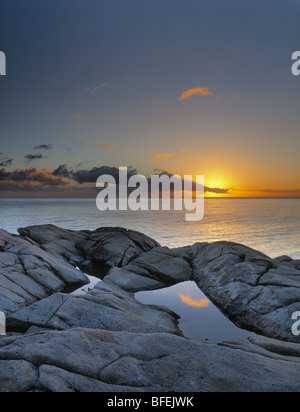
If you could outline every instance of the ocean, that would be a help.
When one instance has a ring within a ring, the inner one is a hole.
[[[100,227],[120,226],[142,232],[157,240],[161,245],[173,248],[190,245],[198,242],[231,241],[241,243],[261,251],[273,258],[284,254],[300,260],[300,199],[205,199],[205,217],[201,222],[185,222],[185,211],[98,212],[95,199],[27,199],[0,199],[0,227],[15,235],[19,227],[50,223],[68,229],[77,230],[86,229],[93,230]],[[194,282],[187,282],[159,291],[137,293],[136,298],[146,304],[159,304],[169,307],[181,316],[180,326],[187,338],[216,343],[226,340],[233,340],[249,335],[249,331],[241,330],[226,318],[206,297],[197,287]],[[91,279],[93,285],[98,280]]]
[[[11,233],[17,233],[17,228],[26,226],[50,223],[68,229],[77,230],[86,229],[93,230],[99,227],[108,226],[119,226],[143,232],[158,241],[162,245],[172,248],[184,246],[200,242],[210,242],[223,240],[241,243],[256,249],[274,258],[281,255],[288,255],[295,259],[300,259],[300,199],[205,199],[205,215],[203,220],[199,222],[185,222],[185,211],[154,211],[98,212],[95,199],[0,199],[0,228],[4,229]]]

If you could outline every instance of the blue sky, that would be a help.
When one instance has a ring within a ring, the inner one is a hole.
[[[126,0],[59,0],[44,1],[0,0],[0,49],[7,55],[7,77],[0,77],[0,122],[2,163],[12,158],[11,165],[4,168],[6,173],[33,168],[50,173],[64,163],[72,171],[104,166],[132,166],[147,175],[155,169],[167,170],[172,173],[206,174],[209,185],[230,188],[233,194],[239,191],[271,191],[300,193],[299,176],[299,140],[300,79],[291,75],[291,54],[300,48],[300,4],[294,0]],[[179,102],[182,93],[196,88],[207,88],[212,94],[198,95]],[[33,149],[42,144],[53,146],[50,150]],[[14,191],[25,192],[20,184]],[[60,192],[68,191],[66,184]]]

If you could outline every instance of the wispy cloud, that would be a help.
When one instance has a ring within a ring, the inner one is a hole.
[[[191,89],[190,89],[182,93],[181,97],[177,100],[181,101],[185,101],[184,100],[190,99],[194,96],[200,95],[201,96],[211,96],[214,94],[206,87],[196,87]]]
[[[153,104],[156,106],[162,106],[167,104],[168,102],[168,100],[157,100],[157,99],[153,101]]]
[[[35,145],[34,150],[52,150],[53,148],[54,147],[50,144],[41,144],[36,146]]]
[[[161,159],[171,157],[175,155],[175,153],[159,153],[155,155],[156,159]]]
[[[72,117],[77,119],[84,118],[88,119],[92,118],[92,115],[89,113],[74,113],[73,115],[72,113]]]
[[[25,156],[25,158],[28,162],[36,160],[39,160],[44,158],[42,154],[29,154]]]
[[[10,159],[5,156],[4,155],[1,151],[0,154],[0,167],[4,167],[5,168],[11,166],[13,162],[13,159]]]
[[[107,83],[104,82],[99,85],[93,87],[89,87],[87,86],[83,88],[84,91],[89,93],[91,95],[95,95],[97,92],[98,91],[103,88],[107,86]]]
[[[111,147],[111,145],[109,144],[95,144],[94,147],[96,148],[107,149]]]
[[[101,144],[97,144],[91,143],[87,141],[84,141],[80,143],[81,145],[86,146],[90,148],[101,149],[107,149],[111,147],[111,145],[107,143]]]

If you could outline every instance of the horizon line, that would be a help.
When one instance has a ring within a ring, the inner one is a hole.
[[[216,200],[221,199],[300,199],[300,196],[255,196],[242,196],[238,197],[230,196],[204,196],[204,199],[212,199]],[[87,196],[4,196],[0,196],[0,200],[3,199],[92,199],[96,200],[96,198],[95,197]],[[188,197],[191,198],[195,199],[195,197]],[[174,199],[174,197],[171,198]]]

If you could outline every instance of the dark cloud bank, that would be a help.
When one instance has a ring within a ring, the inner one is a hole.
[[[119,182],[119,169],[116,167],[103,166],[86,169],[75,170],[71,169],[66,165],[61,165],[52,171],[32,167],[23,170],[19,169],[9,172],[4,168],[0,169],[0,192],[6,191],[23,192],[29,191],[32,192],[41,192],[57,190],[61,191],[61,195],[68,195],[70,190],[75,197],[75,194],[82,195],[86,194],[91,196],[99,190],[95,186],[98,177],[102,175],[109,175],[115,178],[117,185]],[[206,192],[223,194],[228,193],[228,189],[213,188],[205,187]],[[130,166],[128,169],[128,179],[138,174],[138,170]],[[155,171],[155,174],[173,176],[165,171]],[[150,189],[150,178],[148,178],[149,186]],[[26,158],[32,158],[29,154]],[[195,183],[194,188],[196,187]]]

